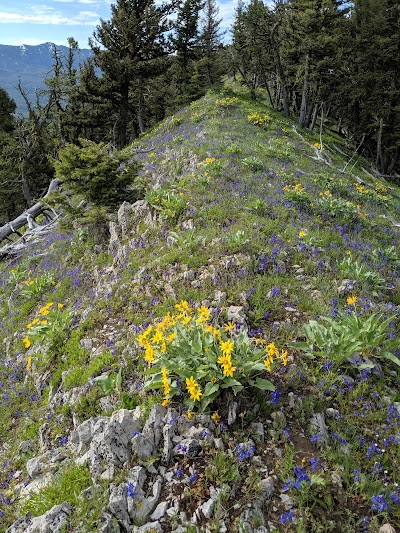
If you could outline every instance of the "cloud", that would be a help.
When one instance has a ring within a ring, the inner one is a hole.
[[[84,4],[88,4],[92,5],[100,3],[97,1],[99,0],[52,0],[53,2],[60,3],[67,3]]]
[[[91,11],[82,11],[71,17],[58,13],[49,12],[49,10],[39,8],[35,14],[7,13],[7,12],[0,11],[0,24],[22,24],[26,23],[47,25],[65,25],[72,26],[77,25],[90,26],[97,25],[100,16],[95,12]]]

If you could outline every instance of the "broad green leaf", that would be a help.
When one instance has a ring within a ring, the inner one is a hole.
[[[225,378],[220,386],[225,389],[226,388],[236,386],[240,386],[243,388],[242,384],[238,381],[232,378],[228,377],[226,378]]]
[[[252,382],[254,386],[261,390],[274,391],[276,387],[268,380],[260,378],[256,378],[256,380]]]
[[[208,382],[205,387],[203,391],[203,398],[208,396],[212,395],[219,390],[219,385],[215,383],[215,384]]]
[[[389,352],[385,352],[381,354],[381,355],[387,359],[391,360],[393,362],[397,365],[400,366],[400,359],[393,354]]]

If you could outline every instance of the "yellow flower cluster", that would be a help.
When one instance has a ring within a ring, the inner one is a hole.
[[[321,144],[318,142],[314,143],[313,146],[319,150],[321,149]]]
[[[211,314],[210,310],[206,307],[204,306],[202,306],[197,309],[198,317],[196,320],[197,323],[206,324],[210,320]]]
[[[28,349],[31,345],[31,343],[28,337],[24,337],[24,339],[22,341],[26,349]]]
[[[269,343],[266,347],[265,351],[267,355],[266,360],[265,358],[264,363],[268,371],[271,371],[271,366],[276,359],[280,358],[284,366],[286,366],[288,361],[288,352],[282,349],[280,353],[274,343]]]
[[[232,340],[228,339],[229,340],[220,342],[219,347],[222,353],[222,354],[217,361],[222,367],[224,375],[228,377],[233,377],[233,374],[238,367],[233,366],[231,359],[231,356],[234,350],[234,344]]]
[[[182,301],[175,306],[178,312],[176,315],[167,314],[160,323],[155,326],[151,325],[142,333],[137,338],[139,345],[145,349],[145,353],[144,358],[149,365],[156,361],[156,349],[162,353],[166,352],[168,344],[172,343],[176,336],[176,332],[173,332],[166,336],[166,331],[170,328],[174,326],[179,322],[184,325],[190,322],[193,311],[187,301]],[[204,310],[197,320],[204,321],[205,311]]]
[[[248,121],[255,125],[263,126],[268,123],[268,122],[270,118],[267,114],[261,115],[260,113],[256,112],[257,113],[249,114],[248,117]]]
[[[49,302],[39,310],[39,314],[46,316],[49,314],[50,310],[54,305],[54,302]],[[60,303],[56,305],[58,309],[62,309],[64,306],[65,305]]]
[[[346,301],[348,305],[352,305],[356,303],[358,299],[357,296],[353,296],[355,295],[348,297]]]
[[[170,400],[178,393],[168,372],[179,373],[175,364],[185,364],[175,362],[176,352],[184,351],[184,356],[190,360],[187,345],[190,340],[185,339],[186,334],[190,335],[192,330],[194,335],[193,339],[202,339],[200,345],[204,359],[210,358],[211,365],[206,377],[207,385],[218,383],[224,377],[232,378],[239,369],[243,374],[244,370],[239,363],[235,366],[235,352],[237,348],[237,357],[239,362],[242,345],[233,338],[226,338],[224,331],[229,335],[236,328],[236,324],[229,322],[221,326],[211,324],[211,312],[208,307],[203,306],[193,309],[186,300],[175,304],[176,312],[172,314],[168,313],[157,325],[149,325],[137,338],[138,343],[144,350],[144,358],[148,364],[159,363],[161,370],[161,382],[164,392],[163,405],[168,405]],[[186,388],[191,400],[197,402],[201,400],[204,374],[197,375],[191,364],[189,364],[190,371],[184,376],[186,383]],[[261,344],[267,353],[267,357],[264,363],[269,371],[272,363],[278,358],[286,365],[288,353],[283,350],[279,352],[273,343],[266,346],[267,341],[260,339],[248,339],[248,343]],[[258,364],[263,358],[261,349],[254,364]],[[198,351],[198,340],[194,340],[196,354],[202,356]],[[182,344],[180,334],[184,335]],[[212,336],[203,336],[204,333]],[[184,326],[185,332],[181,331]]]
[[[168,396],[171,390],[170,385],[168,379],[168,372],[167,370],[164,366],[162,369],[162,383],[164,388],[164,392],[165,398],[162,404],[164,406],[168,405],[169,401],[169,400]]]
[[[211,164],[216,161],[216,158],[212,157],[208,157],[203,161],[199,162],[197,165],[199,167]]]
[[[238,98],[236,97],[228,97],[224,98],[218,99],[216,101],[216,104],[224,107],[228,107],[236,105],[238,101]]]
[[[355,187],[360,194],[363,194],[368,195],[370,191],[367,188],[360,184],[356,183],[355,186]]]
[[[40,308],[39,313],[40,317],[34,318],[31,322],[26,325],[27,329],[30,330],[38,325],[45,326],[49,324],[48,318],[41,318],[48,316],[51,308],[55,305],[54,302],[48,302],[47,304]],[[26,336],[22,341],[27,350],[31,345],[30,339]],[[57,309],[62,309],[65,305],[61,303],[57,303]],[[30,362],[29,367],[30,369]]]
[[[189,393],[191,399],[195,401],[200,401],[201,395],[202,397],[202,392],[198,384],[192,375],[190,378],[186,378],[186,386]]]
[[[302,185],[301,183],[298,183],[293,186],[285,186],[283,187],[284,191],[288,192],[292,192],[293,191],[299,193],[301,193],[305,191],[305,189]]]
[[[387,194],[389,189],[384,185],[380,183],[376,183],[375,186],[375,190],[383,194]]]

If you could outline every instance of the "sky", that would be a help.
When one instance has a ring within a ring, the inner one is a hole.
[[[80,48],[88,48],[88,39],[93,33],[101,18],[108,21],[111,17],[111,5],[117,2],[109,0],[0,0],[0,44],[13,45],[35,45],[50,42],[60,45],[68,46],[67,37],[73,37],[78,41]],[[235,8],[237,4],[237,0],[217,0],[219,7],[219,16],[223,19],[221,26],[225,29],[229,29],[232,25]]]

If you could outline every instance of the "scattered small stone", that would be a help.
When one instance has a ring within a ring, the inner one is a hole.
[[[396,531],[392,525],[388,523],[382,525],[379,530],[379,533],[396,533]]]
[[[252,432],[256,439],[258,438],[260,442],[264,442],[264,427],[262,423],[260,422],[253,422],[251,425]]]
[[[156,521],[160,520],[166,513],[167,510],[170,504],[166,501],[164,501],[159,503],[153,512],[150,516],[150,519]]]
[[[289,495],[285,494],[280,494],[280,496],[279,496],[284,506],[284,508],[287,512],[288,511],[292,508],[294,504],[293,500]]]

